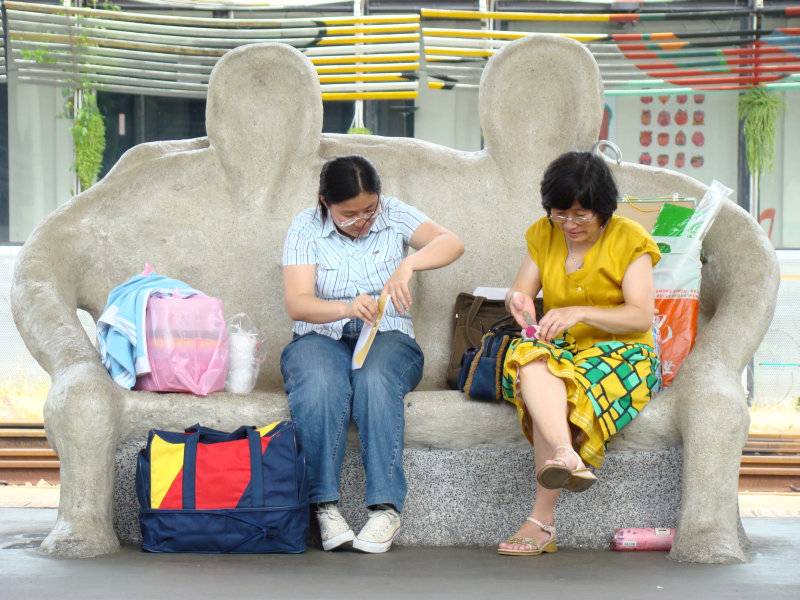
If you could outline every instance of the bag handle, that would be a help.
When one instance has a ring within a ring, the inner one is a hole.
[[[182,484],[182,505],[184,509],[195,509],[196,499],[195,492],[197,443],[199,442],[200,432],[196,431],[189,434],[184,445],[183,473]]]
[[[263,473],[261,436],[254,427],[247,427],[247,434],[250,451],[251,490],[252,508],[264,507]]]
[[[470,334],[470,326],[473,321],[477,319],[477,315],[486,298],[482,296],[475,296],[473,301],[470,306],[470,309],[467,316],[466,325],[467,325],[465,329],[468,343],[468,347],[476,347],[480,342],[480,340],[477,342],[473,340]]]
[[[233,432],[227,433],[200,426],[197,424],[185,430],[189,433],[184,445],[183,475],[182,482],[182,505],[184,509],[196,509],[196,475],[197,447],[202,438],[207,439],[217,438],[216,443],[247,438],[250,452],[251,493],[252,507],[257,508],[263,506],[263,467],[261,459],[261,436],[253,426],[242,426]]]
[[[497,332],[501,330],[514,330],[521,331],[521,329],[512,315],[508,315],[499,319],[492,324],[487,331],[488,332],[490,331]]]

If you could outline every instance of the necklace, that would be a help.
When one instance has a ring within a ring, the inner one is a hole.
[[[582,260],[580,265],[574,255],[573,248],[571,241],[567,240],[569,253],[568,252],[568,257],[577,270],[581,270],[584,266],[584,262]],[[597,236],[591,245],[593,245],[599,238],[602,233],[604,225],[599,228]]]
[[[569,255],[568,255],[571,261],[577,270],[581,270],[584,266],[583,261],[579,264],[575,257],[573,253],[573,250],[571,242],[569,244]]]

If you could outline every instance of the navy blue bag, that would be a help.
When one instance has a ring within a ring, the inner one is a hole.
[[[510,315],[494,323],[482,337],[479,347],[467,349],[464,354],[458,379],[458,388],[470,398],[475,400],[490,401],[499,401],[503,400],[502,391],[502,372],[506,352],[511,341],[515,338],[521,337],[520,329]]]
[[[196,425],[183,432],[150,431],[146,448],[139,452],[136,477],[136,490],[140,505],[140,522],[143,549],[154,552],[263,553],[285,552],[294,553],[305,551],[309,525],[309,509],[304,456],[292,422],[285,420],[260,429],[244,426],[231,433],[222,432]]]

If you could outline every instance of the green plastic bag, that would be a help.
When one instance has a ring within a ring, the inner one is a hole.
[[[652,236],[683,237],[695,237],[691,235],[687,235],[687,228],[695,212],[695,209],[668,203],[664,203],[661,208],[657,219],[652,231]]]

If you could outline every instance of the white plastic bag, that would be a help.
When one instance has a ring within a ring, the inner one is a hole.
[[[229,353],[228,372],[225,384],[225,391],[233,393],[250,393],[255,386],[261,364],[265,357],[263,350],[264,342],[263,337],[251,320],[245,313],[238,313],[229,319],[227,324]]]
[[[663,254],[654,269],[655,299],[655,323],[658,327],[663,388],[669,386],[682,363],[693,347],[697,331],[702,264],[701,259],[702,241],[732,190],[715,180],[698,205],[682,231],[670,236],[653,236]]]

